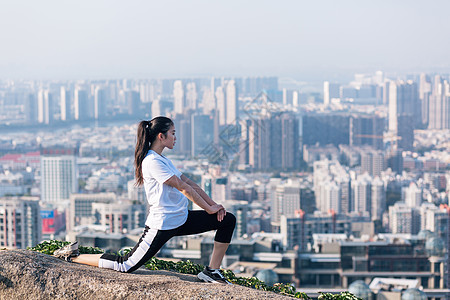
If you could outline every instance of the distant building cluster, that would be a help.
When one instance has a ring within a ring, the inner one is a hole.
[[[0,247],[25,248],[49,238],[76,240],[87,246],[96,246],[115,251],[132,246],[139,238],[149,209],[143,189],[135,186],[133,160],[137,122],[161,115],[172,117],[176,126],[177,142],[174,151],[165,153],[184,174],[199,184],[211,198],[222,204],[238,218],[233,241],[224,261],[224,266],[243,276],[256,276],[268,281],[291,283],[300,288],[354,289],[387,297],[394,288],[405,294],[408,286],[438,300],[450,289],[448,251],[449,247],[450,142],[450,91],[448,74],[423,74],[391,78],[380,71],[373,74],[357,74],[351,83],[324,82],[322,91],[306,90],[299,86],[282,86],[276,77],[165,79],[134,80],[34,81],[0,81]],[[178,237],[171,239],[158,255],[169,259],[189,259],[207,265],[213,246],[211,233],[198,236]],[[200,209],[191,203],[190,209]]]

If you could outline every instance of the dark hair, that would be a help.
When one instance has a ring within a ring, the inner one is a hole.
[[[142,121],[138,124],[137,133],[137,138],[135,152],[135,168],[136,186],[140,186],[143,184],[142,163],[147,154],[150,149],[150,145],[154,142],[158,134],[163,133],[166,137],[168,131],[174,124],[170,118],[160,116],[154,118],[150,121]]]

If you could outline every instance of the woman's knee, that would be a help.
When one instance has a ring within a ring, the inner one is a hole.
[[[227,212],[225,217],[223,221],[225,224],[226,225],[230,227],[235,228],[236,223],[236,219],[235,215],[229,212]]]

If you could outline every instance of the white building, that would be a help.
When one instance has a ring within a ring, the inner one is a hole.
[[[25,197],[9,197],[0,199],[0,247],[16,248],[23,249],[34,246],[41,241],[41,223],[39,202],[39,198]]]
[[[78,181],[76,167],[76,158],[72,155],[48,155],[50,156],[43,155],[41,158],[41,200],[45,202],[57,203],[65,199],[69,199],[71,193],[76,193],[78,190]]]
[[[412,207],[419,208],[422,202],[422,189],[418,188],[417,184],[415,182],[411,182],[409,186],[410,187],[405,188],[405,192],[404,194],[405,198],[405,202],[407,206]]]
[[[39,123],[50,124],[53,120],[53,108],[52,97],[51,93],[47,90],[42,90],[41,88],[38,93],[38,121]]]
[[[372,220],[381,220],[384,212],[384,210],[386,203],[386,193],[384,184],[382,180],[378,177],[377,177],[372,181],[371,194],[371,206],[372,204],[371,212],[371,216]]]
[[[404,202],[398,202],[389,207],[389,226],[391,233],[406,233],[417,234],[420,229],[420,216],[419,212],[417,208],[408,207]]]
[[[174,101],[174,113],[177,114],[182,114],[184,111],[186,105],[185,104],[185,99],[184,88],[183,84],[181,80],[176,80],[174,83],[173,93]]]
[[[104,227],[108,227],[110,233],[126,233],[134,229],[144,227],[145,221],[145,205],[134,205],[130,203],[118,202],[103,203],[99,202],[92,202],[92,213],[96,219],[96,223]]]
[[[234,80],[229,80],[226,86],[226,124],[229,124],[234,125],[237,123],[238,113],[238,97],[236,84]]]

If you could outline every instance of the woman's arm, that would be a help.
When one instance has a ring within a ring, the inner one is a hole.
[[[196,204],[210,214],[216,213],[223,208],[223,206],[215,203],[211,200],[213,204],[208,203],[199,195],[193,187],[180,179],[175,175],[174,175],[164,182],[164,183],[177,189],[183,194],[190,200]]]
[[[212,200],[204,191],[201,187],[200,187],[194,182],[184,175],[182,174],[180,177],[182,181],[191,186],[204,201],[210,205],[217,205],[217,203]],[[219,221],[222,221],[226,214],[226,210],[221,204],[222,208],[217,213],[217,217]]]
[[[216,203],[205,193],[201,187],[200,187],[194,182],[184,175],[183,174],[180,176],[182,181],[189,185],[202,197],[205,202],[211,205],[215,205],[218,203]]]

